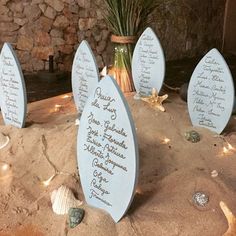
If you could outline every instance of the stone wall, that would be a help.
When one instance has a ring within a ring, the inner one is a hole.
[[[101,58],[102,53],[107,46],[109,32],[106,28],[106,24],[102,18],[101,10],[93,7],[89,0],[5,0],[1,0],[0,11],[0,44],[6,41],[12,43],[15,48],[24,71],[35,71],[47,69],[48,65],[48,56],[52,54],[55,60],[55,66],[61,70],[71,70],[71,67],[74,54],[79,42],[84,39],[87,39],[95,53],[99,66],[102,67],[106,58],[105,53]]]
[[[152,26],[160,39],[166,55],[167,59],[171,60],[188,57],[201,56],[212,48],[215,47],[221,50],[223,38],[223,33],[224,15],[226,0],[176,0],[169,4],[166,4],[155,12],[154,17],[155,18],[152,22]]]
[[[24,71],[36,71],[48,68],[48,56],[52,54],[55,60],[55,67],[61,70],[65,70],[70,71],[74,54],[77,47],[80,42],[85,39],[89,42],[93,50],[100,68],[105,64],[111,63],[112,59],[112,45],[109,40],[110,34],[104,21],[101,9],[96,6],[101,5],[102,0],[1,0],[0,7],[0,46],[6,41],[11,43],[15,48],[21,64]],[[165,4],[154,13],[151,25],[159,36],[168,60],[190,57],[201,55],[210,48],[215,47],[220,48],[222,35],[223,19],[225,0],[176,0],[171,4]]]

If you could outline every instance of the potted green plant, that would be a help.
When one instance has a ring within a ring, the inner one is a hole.
[[[105,19],[112,33],[111,40],[115,44],[114,61],[113,66],[108,73],[112,75],[116,80],[120,87],[123,92],[129,92],[134,91],[133,80],[132,82],[131,64],[132,56],[135,43],[139,35],[150,22],[150,14],[164,1],[160,0],[104,0],[104,5]]]

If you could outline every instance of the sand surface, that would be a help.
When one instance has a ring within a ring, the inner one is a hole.
[[[200,128],[194,128],[201,134],[201,141],[197,143],[190,143],[184,137],[185,132],[193,129],[187,110],[187,104],[181,100],[177,94],[171,93],[168,100],[164,104],[167,112],[155,111],[144,102],[135,100],[132,95],[127,97],[134,119],[138,137],[140,157],[140,169],[138,189],[130,209],[118,224],[114,223],[112,219],[107,213],[93,208],[84,203],[81,207],[85,209],[85,216],[81,224],[74,229],[70,229],[67,222],[67,216],[56,215],[51,209],[50,193],[63,184],[71,188],[80,200],[84,199],[77,170],[76,151],[76,139],[78,126],[75,125],[76,113],[72,99],[61,96],[34,103],[28,105],[27,128],[19,129],[4,125],[0,115],[0,131],[10,137],[10,143],[4,148],[0,150],[0,162],[5,162],[11,165],[11,171],[7,177],[0,179],[0,236],[86,236],[117,236],[151,235],[170,236],[174,235],[189,236],[221,236],[228,228],[226,219],[219,206],[221,200],[227,203],[232,212],[236,215],[236,151],[224,156],[222,150],[227,144],[224,140],[208,130]],[[236,148],[236,116],[232,118],[224,133],[223,138]],[[197,207],[192,200],[192,195],[197,191],[204,191],[209,197],[209,203],[204,207]],[[48,157],[55,166],[62,173],[54,178],[47,187],[41,183],[53,175],[54,170],[47,160]],[[218,176],[213,178],[210,173],[214,170],[218,171]],[[168,145],[163,143],[164,138],[170,138]],[[63,105],[55,109],[55,104]]]

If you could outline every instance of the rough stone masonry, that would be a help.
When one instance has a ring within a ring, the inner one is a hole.
[[[0,47],[6,42],[10,42],[16,50],[19,59],[23,70],[29,72],[48,69],[48,55],[54,55],[55,63],[54,67],[60,70],[71,71],[73,57],[79,43],[84,39],[88,41],[95,54],[99,67],[112,63],[113,46],[110,40],[110,33],[103,18],[103,12],[101,8],[103,0],[7,0],[1,0],[0,5]],[[161,41],[168,60],[177,59],[199,55],[213,47],[220,47],[222,38],[223,19],[225,0],[204,1],[198,0],[176,0],[169,4],[165,4],[156,10],[151,24]]]

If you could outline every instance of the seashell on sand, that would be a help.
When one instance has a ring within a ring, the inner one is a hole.
[[[211,173],[211,177],[216,178],[218,176],[218,172],[215,170],[214,169]]]
[[[70,208],[78,207],[78,206],[82,205],[83,202],[75,198],[75,197],[72,191],[67,187],[63,185],[57,189],[52,192],[51,196],[52,208],[55,214],[62,215],[67,214]]]
[[[9,137],[4,135],[4,134],[0,132],[0,149],[4,148],[9,142]]]
[[[206,205],[209,201],[209,197],[203,192],[195,192],[193,195],[192,200],[193,198],[193,202],[197,205],[202,207],[206,206]]]

